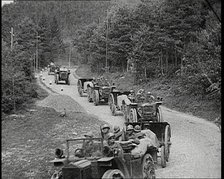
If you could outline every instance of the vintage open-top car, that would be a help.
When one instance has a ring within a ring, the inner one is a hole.
[[[144,100],[138,101],[140,100],[136,100],[135,95],[130,91],[126,91],[122,92],[118,90],[112,90],[109,96],[109,103],[112,114],[112,115],[116,115],[117,110],[118,111],[122,111],[124,115],[125,121],[126,122],[138,122],[141,118],[141,120],[152,121],[159,121],[159,122],[163,121],[162,113],[161,110],[160,106],[162,103],[161,97],[157,97],[157,101],[151,102],[144,102]]]
[[[75,139],[70,139],[66,140],[66,154],[64,157],[62,150],[57,155],[55,159],[51,161],[58,170],[52,175],[51,179],[61,178],[66,179],[94,179],[103,178],[101,179],[118,178],[122,179],[125,178],[140,178],[151,179],[155,178],[155,171],[154,162],[151,155],[151,148],[148,148],[146,152],[142,155],[135,156],[131,154],[128,150],[124,149],[122,156],[118,155],[116,151],[113,151],[113,156],[107,156],[107,146],[104,146],[102,138],[77,138]],[[86,150],[85,145],[85,141],[91,140],[94,147],[91,152]],[[70,146],[71,141],[74,145]]]
[[[50,63],[48,66],[48,75],[55,74],[56,66],[54,63]]]
[[[67,84],[70,85],[69,74],[70,76],[70,70],[64,67],[65,68],[58,68],[55,72],[55,83],[58,84],[59,82],[63,81]]]
[[[95,104],[96,106],[101,102],[108,103],[108,100],[110,92],[114,90],[116,88],[115,86],[110,84],[104,77],[100,77],[102,78],[98,78],[92,81],[92,87],[89,83],[87,86],[87,91],[88,101],[90,102],[94,102],[94,106]]]

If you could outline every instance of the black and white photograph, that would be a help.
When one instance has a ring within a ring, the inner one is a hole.
[[[200,178],[221,179],[221,66],[221,0],[1,0],[2,21],[1,100],[1,170],[3,179],[163,179]]]

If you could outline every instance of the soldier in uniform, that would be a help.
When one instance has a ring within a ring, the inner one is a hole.
[[[130,90],[130,94],[128,95],[128,99],[129,98],[131,102],[135,102],[135,91],[134,90]]]
[[[108,137],[106,145],[104,145],[104,153],[107,157],[118,156],[123,156],[123,150],[119,143],[115,142],[115,135],[112,133],[108,133]]]
[[[139,144],[139,141],[136,137],[134,133],[134,129],[132,125],[128,125],[126,129],[126,133],[125,138],[126,141],[130,140],[137,144]]]
[[[110,129],[109,125],[105,124],[101,127],[101,133],[103,140],[107,140],[108,138],[108,136]]]
[[[146,135],[145,134],[141,132],[141,127],[138,125],[137,124],[134,128],[134,132],[135,138],[140,139],[144,138]]]
[[[83,147],[81,148],[83,148],[85,152],[84,151],[85,154],[83,155],[87,156],[91,156],[92,153],[94,148],[93,143],[93,139],[92,141],[93,135],[93,133],[91,132],[89,132],[83,136],[86,136],[84,137],[89,139],[87,140],[85,140],[83,144]]]
[[[147,92],[146,97],[146,102],[150,103],[154,102],[155,98],[151,93],[152,92]]]

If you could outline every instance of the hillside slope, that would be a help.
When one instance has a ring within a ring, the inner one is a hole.
[[[141,88],[145,89],[145,91],[151,91],[154,96],[158,96],[162,97],[164,101],[163,105],[169,108],[177,110],[183,112],[212,121],[216,119],[217,117],[221,115],[221,104],[206,98],[205,96],[197,96],[182,94],[183,92],[181,87],[176,79],[152,79],[144,83],[138,85],[134,85],[134,78],[132,74],[128,73],[112,73],[108,74],[103,74],[106,78],[110,80],[110,82],[115,82],[118,89],[124,90],[128,90],[133,89],[136,91]],[[80,65],[76,72],[79,76],[86,77],[94,76],[96,77],[100,75],[95,73],[90,72],[90,67],[87,65]]]

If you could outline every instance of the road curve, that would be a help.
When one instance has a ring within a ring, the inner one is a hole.
[[[221,134],[217,126],[203,119],[199,118],[183,113],[172,110],[162,106],[162,113],[165,121],[171,124],[171,143],[172,141],[170,158],[167,164],[166,168],[161,168],[160,165],[157,167],[156,174],[157,178],[221,178]],[[45,79],[43,82],[50,88],[54,91],[60,94],[65,94],[70,96],[82,106],[87,112],[92,114],[98,116],[99,120],[105,121],[112,125],[116,125],[123,126],[124,120],[122,116],[112,116],[108,105],[100,105],[95,107],[93,103],[89,103],[86,97],[80,97],[77,90],[77,79],[72,75],[70,75],[71,82],[70,86],[62,84],[55,85],[54,80],[54,75],[47,75],[47,72],[43,72],[43,76]],[[71,70],[71,72],[74,73],[75,69]],[[50,81],[52,83],[50,86]],[[63,88],[63,91],[60,90]]]

